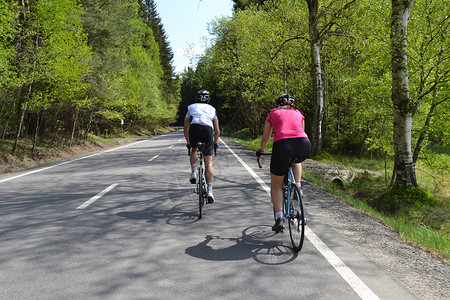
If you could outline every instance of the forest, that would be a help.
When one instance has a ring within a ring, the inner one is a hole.
[[[199,86],[210,90],[221,117],[232,132],[247,127],[254,139],[260,134],[263,123],[277,96],[286,93],[293,95],[300,111],[306,116],[307,130],[313,145],[313,155],[319,155],[324,152],[348,154],[358,156],[392,157],[395,161],[393,184],[400,186],[417,186],[413,165],[431,149],[447,149],[449,138],[449,59],[448,36],[450,9],[450,1],[424,0],[409,1],[367,0],[337,0],[331,1],[308,0],[300,1],[282,0],[236,1],[234,17],[218,19],[210,25],[211,42],[205,54],[200,57],[196,68],[186,71],[181,91],[183,100]],[[180,111],[186,108],[182,101]]]
[[[87,139],[89,135],[108,136],[118,134],[122,123],[128,131],[180,123],[197,89],[204,88],[211,92],[214,106],[218,109],[222,126],[229,132],[247,129],[253,139],[259,135],[266,116],[278,95],[288,93],[294,96],[298,108],[307,118],[307,129],[315,157],[324,153],[338,153],[369,157],[390,157],[394,159],[393,186],[417,186],[414,167],[418,159],[426,157],[429,151],[447,151],[449,138],[449,57],[448,38],[450,1],[426,0],[234,0],[233,17],[216,19],[208,25],[211,36],[206,52],[198,58],[196,66],[185,70],[182,74],[174,74],[172,63],[173,54],[153,0],[138,1],[134,0],[0,0],[0,126],[0,143],[13,142],[11,153],[15,150],[20,139],[27,138],[35,145],[42,142],[74,144]]]
[[[33,150],[38,143],[46,142],[55,145],[65,144],[69,146],[86,140],[90,134],[101,136],[110,136],[119,133],[122,121],[128,130],[171,124],[175,121],[179,102],[179,78],[174,74],[172,64],[173,54],[162,24],[153,1],[121,0],[0,0],[0,137],[2,144],[13,139],[12,154],[16,149],[19,140],[25,138],[32,140]]]

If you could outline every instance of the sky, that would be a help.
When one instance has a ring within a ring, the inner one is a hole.
[[[209,23],[217,18],[231,16],[232,12],[233,0],[153,0],[162,23],[172,50],[174,57],[172,64],[175,68],[175,73],[181,73],[190,63],[190,59],[185,55],[186,49],[194,50],[196,54],[200,54],[204,52],[205,48],[204,38],[210,38],[207,28],[208,23]]]

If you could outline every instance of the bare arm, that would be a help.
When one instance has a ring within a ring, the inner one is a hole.
[[[184,121],[184,136],[187,144],[189,144],[189,130],[190,122],[189,118],[185,118]]]
[[[218,141],[220,134],[219,121],[218,119],[214,119],[213,121],[214,133],[214,144],[217,144],[218,142]]]
[[[273,128],[271,124],[266,120],[262,137],[261,142],[260,152],[264,152],[266,146],[272,134],[272,130]]]

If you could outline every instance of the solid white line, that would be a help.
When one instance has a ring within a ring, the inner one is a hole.
[[[346,266],[344,262],[330,249],[328,247],[307,225],[305,233],[308,239],[319,251],[327,260],[333,267],[341,276],[352,288],[360,297],[362,299],[372,300],[379,299],[373,292],[370,288],[368,288],[365,284],[350,268]]]
[[[244,167],[253,177],[263,188],[270,196],[270,189],[260,177],[243,161],[221,138],[219,138],[220,141],[235,157]]]
[[[84,209],[94,202],[96,201],[107,193],[111,190],[116,186],[119,184],[117,183],[111,185],[99,193],[95,196],[91,198],[87,201],[82,204],[76,208],[77,210]]]
[[[150,162],[154,160],[159,157],[159,155],[155,155],[155,156],[148,160]]]
[[[342,277],[363,300],[374,300],[379,299],[367,285],[359,278],[352,271],[317,235],[306,225],[306,229],[305,234],[308,239]],[[254,178],[262,187],[270,196],[270,189],[264,182],[242,159],[220,138],[221,143],[223,144]]]
[[[77,161],[81,160],[95,156],[105,153],[110,152],[126,147],[139,143],[146,141],[144,140],[129,144],[115,148],[96,153],[86,156],[74,159],[57,164],[52,166],[46,167],[32,171],[22,174],[8,178],[1,180],[0,179],[0,183],[6,182],[15,179],[35,173],[39,172],[53,168],[67,164]]]

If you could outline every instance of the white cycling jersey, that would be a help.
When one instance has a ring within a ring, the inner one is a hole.
[[[193,117],[190,124],[196,124],[209,126],[212,128],[214,128],[213,124],[213,120],[217,119],[216,110],[214,107],[208,104],[204,103],[194,103],[188,106],[188,111],[185,117],[189,119],[189,118]]]

